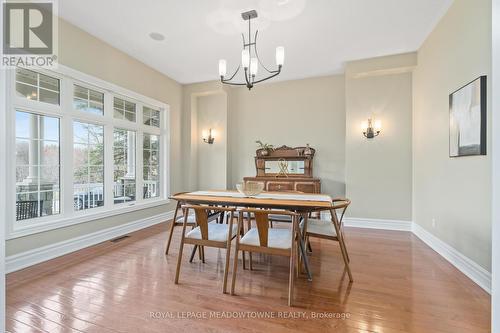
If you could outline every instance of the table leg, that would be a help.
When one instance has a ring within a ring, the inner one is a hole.
[[[312,272],[311,272],[308,260],[306,248],[305,243],[306,237],[302,236],[305,231],[307,227],[308,217],[308,213],[304,214],[303,215],[303,225],[304,227],[302,231],[299,226],[298,231],[298,235],[300,252],[301,254],[299,264],[303,264],[303,266],[308,276],[308,280],[312,282]],[[300,269],[302,269],[302,265],[299,265]]]

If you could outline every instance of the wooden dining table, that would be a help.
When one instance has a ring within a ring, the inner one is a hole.
[[[198,204],[222,206],[237,207],[249,207],[260,208],[281,209],[293,211],[300,214],[306,225],[309,213],[323,209],[328,209],[332,207],[332,199],[329,195],[319,194],[296,193],[276,192],[264,192],[255,196],[246,196],[236,191],[226,190],[214,190],[210,191],[203,191],[185,192],[176,194],[170,197],[182,204]],[[302,257],[302,261],[309,280],[312,281],[312,274],[306,253],[305,242],[299,227],[299,246]]]

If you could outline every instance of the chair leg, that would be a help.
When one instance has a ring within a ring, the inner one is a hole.
[[[182,258],[184,243],[184,234],[181,239],[179,252],[178,257],[176,272],[175,280],[175,284],[178,284],[179,277],[180,273],[180,269]]]
[[[246,260],[245,251],[242,251],[242,255],[243,267],[244,271],[246,268]]]
[[[175,210],[173,220],[171,225],[167,243],[166,247],[165,254],[168,255],[169,249],[171,243],[174,230],[175,226],[176,226],[176,222],[178,211],[180,207],[180,204],[178,203]]]
[[[201,257],[202,263],[205,263],[205,259],[204,246],[200,246]]]
[[[350,263],[350,258],[346,248],[344,234],[342,230],[341,235],[342,240],[346,253],[348,263],[349,261]]]
[[[231,286],[231,295],[234,295],[235,293],[235,283],[237,271],[238,259],[238,255],[239,249],[238,242],[237,242],[235,247],[235,251],[233,263],[232,281]]]
[[[349,277],[349,281],[352,282],[353,282],[353,280],[351,272],[349,265],[349,261],[348,257],[347,250],[343,241],[342,237],[340,237],[339,240],[338,239],[340,245],[341,251],[345,265]]]
[[[252,252],[249,252],[249,264],[250,262],[249,266],[250,270],[253,270],[253,265]]]
[[[226,248],[226,256],[224,273],[223,284],[223,292],[224,294],[227,293],[227,282],[229,266],[231,249],[231,241],[229,241]]]
[[[296,247],[296,241],[300,241],[295,239],[295,235],[294,235],[292,243],[292,247],[290,255],[289,279],[288,303],[288,306],[293,306],[293,294],[294,288],[295,268]]]
[[[198,245],[194,245],[189,261],[191,264],[193,260],[197,249]]]
[[[309,237],[308,235],[306,241],[307,244],[307,248],[309,253],[312,253],[312,249]]]

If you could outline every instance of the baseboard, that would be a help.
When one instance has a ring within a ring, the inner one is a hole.
[[[394,230],[397,231],[412,231],[412,221],[394,220],[376,219],[360,218],[344,217],[344,225],[347,227],[368,228],[373,229]]]
[[[416,223],[412,223],[412,232],[420,239],[454,266],[478,285],[491,295],[491,273],[461,253],[426,230]]]
[[[492,280],[491,273],[467,257],[451,246],[441,240],[414,222],[408,221],[378,219],[356,218],[352,218],[344,217],[344,225],[348,227],[366,228],[388,230],[406,231],[411,232],[415,235],[469,278],[488,293],[491,294],[491,282]],[[322,217],[323,218],[329,218],[329,215]]]
[[[111,239],[166,221],[173,218],[174,210],[121,225],[109,228],[60,242],[6,257],[6,273],[12,272],[55,258]]]

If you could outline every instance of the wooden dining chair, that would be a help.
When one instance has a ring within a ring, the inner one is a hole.
[[[231,241],[238,233],[237,225],[233,223],[233,218],[234,208],[217,207],[196,205],[182,205],[184,219],[183,224],[180,246],[178,257],[175,279],[175,284],[178,284],[182,259],[183,249],[185,244],[192,244],[198,247],[204,262],[205,258],[204,247],[210,247],[221,248],[226,249],[226,256],[223,283],[223,293],[226,293],[228,272],[231,246]],[[230,217],[227,224],[219,223],[215,221],[209,222],[208,217],[210,211],[223,212],[230,212]],[[194,211],[195,220],[197,226],[186,233],[186,229],[188,224],[189,214],[190,210]]]
[[[349,199],[342,198],[332,199],[332,207],[328,209],[332,219],[318,219],[310,218],[301,222],[300,227],[302,231],[302,235],[305,239],[310,249],[309,238],[313,237],[331,240],[340,242],[339,243],[342,255],[349,278],[350,282],[353,282],[351,271],[349,265],[350,260],[345,242],[343,226],[343,218],[347,209],[351,202]],[[322,210],[317,212],[319,213],[326,210]],[[338,214],[340,211],[340,219]]]
[[[238,259],[238,255],[239,251],[247,251],[250,253],[254,252],[275,255],[285,256],[290,258],[288,299],[288,305],[292,307],[293,299],[293,295],[295,268],[297,253],[297,245],[296,247],[298,224],[298,214],[288,211],[281,211],[258,209],[239,209],[238,230],[241,230],[243,223],[243,218],[244,214],[253,215],[255,220],[255,228],[249,224],[249,228],[242,237],[238,234],[236,238],[236,250],[235,250],[231,290],[231,294],[235,295],[235,283],[237,271]],[[269,218],[270,214],[277,214],[290,216],[293,222],[289,228],[270,228]]]
[[[171,224],[168,238],[165,251],[165,254],[168,255],[172,240],[173,234],[174,234],[174,230],[176,226],[182,226],[184,219],[184,215],[180,215],[179,212],[183,213],[181,207],[183,203],[178,201],[174,212],[174,216]],[[196,227],[196,220],[195,215],[196,214],[192,213],[188,216],[188,220],[187,224],[192,227]],[[216,220],[220,218],[218,214],[210,214],[209,219],[208,217],[209,222]],[[178,193],[178,194],[187,193],[187,192]]]

